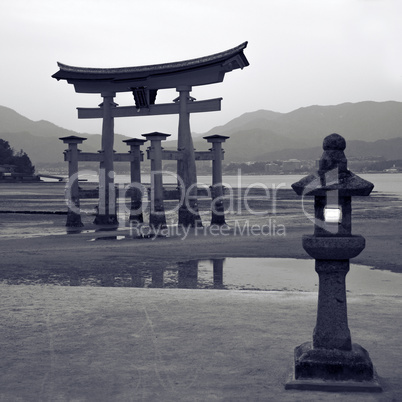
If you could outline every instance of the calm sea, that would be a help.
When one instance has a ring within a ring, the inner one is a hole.
[[[229,175],[223,177],[223,183],[228,187],[236,188],[241,187],[245,188],[249,186],[266,186],[271,189],[273,186],[283,188],[291,188],[291,185],[299,180],[306,175]],[[375,184],[374,191],[397,194],[402,195],[402,173],[396,173],[392,174],[388,173],[374,173],[370,174],[359,174],[359,176]],[[212,176],[198,176],[198,185],[210,186],[212,182]],[[166,173],[163,178],[164,184],[176,184],[177,180],[175,174]],[[130,183],[130,175],[116,175],[116,183]],[[97,181],[96,175],[83,175],[79,177],[92,181]],[[141,179],[144,184],[150,183],[150,174],[143,174]]]

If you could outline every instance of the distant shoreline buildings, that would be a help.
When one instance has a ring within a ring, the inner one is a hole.
[[[276,162],[271,162],[266,164],[265,167],[265,173],[268,174],[282,174],[280,173],[286,174],[296,172],[300,172],[298,171],[305,170],[303,167],[306,166],[306,162],[303,164],[301,160],[295,159],[291,159],[289,160],[281,161],[274,163]]]
[[[30,182],[35,181],[39,181],[40,179],[38,176],[30,174],[16,172],[16,167],[15,165],[3,164],[4,165],[0,165],[0,182],[24,182],[28,181]]]
[[[318,160],[306,160],[291,159],[287,160],[280,160],[260,162],[261,161],[235,162],[231,162],[223,167],[224,174],[236,174],[240,168],[243,174],[263,174],[270,175],[293,174],[305,174],[317,170],[318,164]],[[362,173],[398,173],[402,172],[402,160],[392,161],[387,160],[383,157],[377,157],[373,156],[360,158],[354,157],[349,158],[348,163],[348,168],[354,171]]]

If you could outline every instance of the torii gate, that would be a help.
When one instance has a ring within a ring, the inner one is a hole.
[[[182,180],[184,188],[180,188],[185,200],[179,210],[179,225],[194,226],[200,221],[197,204],[197,179],[194,150],[190,127],[190,113],[214,111],[221,110],[221,98],[197,101],[189,95],[193,87],[222,82],[226,73],[250,65],[243,52],[247,45],[247,41],[238,46],[223,52],[208,56],[184,61],[145,66],[114,68],[92,68],[76,67],[58,63],[59,69],[52,77],[73,84],[77,93],[99,93],[104,101],[96,108],[78,108],[78,118],[103,118],[101,151],[102,156],[101,165],[104,182],[99,184],[104,187],[103,196],[99,200],[99,212],[94,222],[105,225],[116,224],[115,198],[114,187],[113,167],[114,117],[144,116],[170,114],[179,114],[178,139],[178,150],[182,155],[177,161],[177,174]],[[168,89],[174,87],[180,96],[171,103],[155,104],[158,89]],[[133,92],[135,106],[118,106],[113,100],[117,92]]]

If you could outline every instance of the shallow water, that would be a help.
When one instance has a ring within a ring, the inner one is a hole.
[[[285,258],[222,258],[220,259],[181,261],[173,263],[154,263],[150,264],[140,263],[138,265],[119,269],[114,268],[98,270],[75,269],[55,270],[43,270],[36,268],[0,273],[0,283],[10,285],[48,285],[71,286],[126,287],[153,288],[220,289],[274,291],[318,292],[318,277],[314,270],[314,261]],[[402,275],[386,271],[373,270],[371,267],[351,264],[350,272],[347,276],[347,293],[354,295],[363,294],[402,295]]]
[[[66,233],[65,227],[67,207],[64,198],[64,191],[65,183],[16,183],[12,184],[0,183],[0,239],[18,239]],[[260,222],[261,217],[277,219],[277,223],[283,224],[307,221],[302,208],[308,213],[313,214],[313,205],[312,200],[306,200],[302,203],[299,197],[292,191],[288,189],[280,189],[274,198],[271,191],[269,198],[261,188],[254,188],[244,200],[244,192],[235,192],[232,199],[225,200],[226,218],[227,223],[233,226],[237,220],[247,219],[251,224]],[[393,216],[396,209],[402,208],[400,197],[375,192],[371,197],[355,197],[353,204],[354,217],[367,216],[367,211],[375,209],[377,213],[381,210],[383,216]],[[97,203],[97,199],[82,199],[81,204],[81,217],[86,229],[93,229],[95,207]],[[129,204],[123,197],[118,204],[118,209],[120,228],[128,228]],[[206,226],[210,223],[210,199],[200,197],[199,202],[200,216]],[[170,225],[177,223],[177,203],[170,201],[165,203],[165,212],[167,221]],[[272,176],[249,176],[245,176],[243,185],[247,184],[251,179],[254,183],[263,178],[267,184]],[[278,180],[297,180],[292,176],[273,176]],[[144,220],[148,221],[148,206],[144,203]],[[399,176],[390,174],[376,176]]]

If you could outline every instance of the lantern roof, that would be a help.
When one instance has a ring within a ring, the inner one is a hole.
[[[347,160],[344,151],[346,147],[346,142],[344,138],[338,134],[334,133],[324,138],[323,145],[324,152],[320,160],[318,173],[306,176],[292,185],[293,190],[299,195],[320,196],[325,196],[327,192],[337,190],[340,196],[368,196],[374,187],[372,183],[358,176],[347,169]]]
[[[316,196],[325,196],[328,191],[339,190],[339,196],[368,196],[374,187],[373,183],[366,180],[348,170],[345,174],[339,174],[338,178],[339,178],[338,182],[329,184],[322,183],[322,176],[315,174],[308,175],[292,185],[293,190],[299,195]]]

